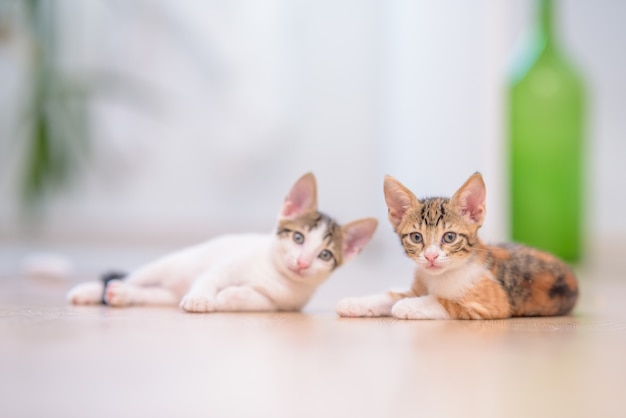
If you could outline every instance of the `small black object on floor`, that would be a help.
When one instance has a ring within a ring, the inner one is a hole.
[[[123,272],[115,271],[105,272],[101,277],[103,284],[103,291],[101,301],[102,304],[107,305],[106,298],[105,299],[107,287],[110,281],[115,280],[120,280],[124,278],[127,274]]]

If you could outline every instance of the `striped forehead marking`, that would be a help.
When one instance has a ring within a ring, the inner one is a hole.
[[[423,223],[430,227],[437,227],[441,221],[445,225],[445,218],[447,214],[447,204],[450,200],[446,198],[430,198],[419,201],[422,205],[418,216],[420,224]]]

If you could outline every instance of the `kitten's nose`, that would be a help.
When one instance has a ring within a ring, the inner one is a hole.
[[[431,264],[435,262],[438,257],[438,254],[434,253],[425,253],[424,256]]]
[[[307,269],[310,265],[310,263],[305,260],[301,259],[298,259],[297,262],[297,266],[299,270],[302,270]]]

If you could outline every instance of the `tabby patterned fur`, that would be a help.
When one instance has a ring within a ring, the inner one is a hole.
[[[428,198],[420,200],[397,180],[389,176],[385,178],[384,189],[389,219],[403,246],[405,252],[417,265],[413,282],[409,290],[341,300],[337,306],[338,315],[349,317],[374,316],[392,316],[402,319],[493,319],[523,316],[551,316],[568,314],[573,309],[578,297],[577,279],[568,265],[552,255],[535,249],[516,244],[484,245],[476,234],[483,223],[486,212],[485,204],[486,192],[482,176],[475,172],[451,198]]]

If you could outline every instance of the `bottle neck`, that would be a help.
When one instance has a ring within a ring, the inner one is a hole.
[[[553,9],[553,0],[538,0],[539,28],[539,35],[543,44],[544,44],[545,48],[552,48],[554,44]]]

